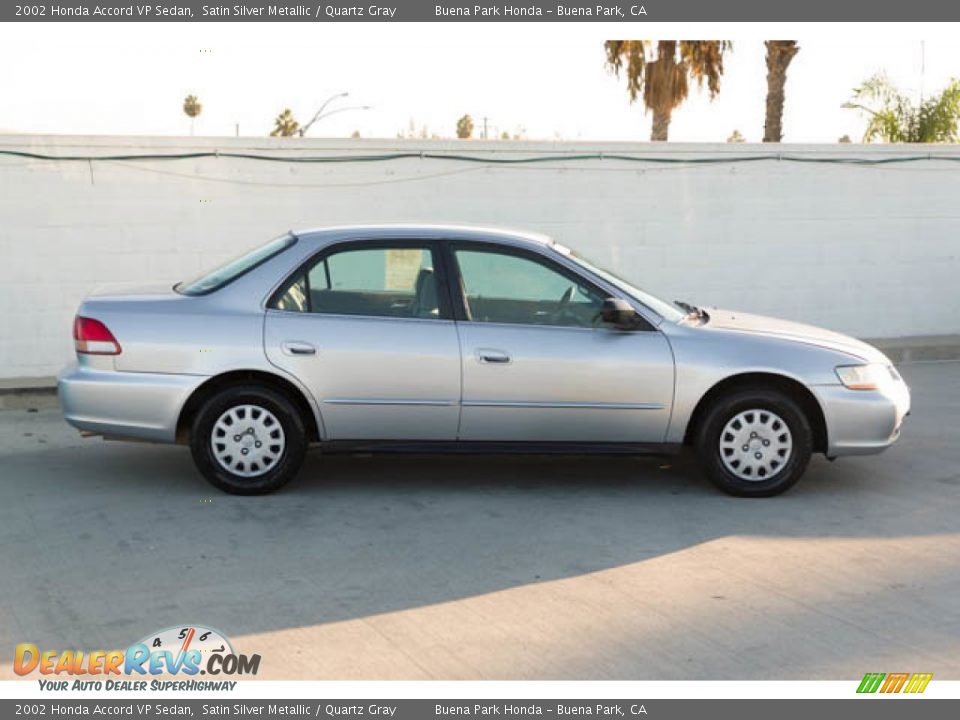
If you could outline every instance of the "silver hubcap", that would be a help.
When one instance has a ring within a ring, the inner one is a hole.
[[[725,426],[720,436],[719,445],[720,456],[727,470],[743,480],[758,482],[768,480],[780,472],[789,460],[792,450],[792,438],[788,426],[779,416],[768,410],[752,409],[737,414]]]
[[[274,467],[282,456],[285,448],[285,437],[282,427],[276,417],[269,411],[259,406],[247,404],[233,407],[222,414],[214,425],[211,435],[211,444],[214,456],[221,467],[233,474],[244,477],[254,477],[262,475]]]

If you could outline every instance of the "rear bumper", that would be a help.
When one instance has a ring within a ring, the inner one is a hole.
[[[826,422],[828,444],[826,456],[860,455],[879,453],[894,443],[899,437],[903,420],[910,411],[911,401],[909,390],[905,383],[899,381],[881,390],[873,391],[851,390],[842,385],[816,386],[811,388],[817,397],[824,412]]]
[[[74,363],[63,370],[58,379],[58,395],[67,422],[79,430],[107,436],[162,442],[175,442],[176,426],[181,410],[192,392],[208,378],[201,376],[107,371],[82,366]]]

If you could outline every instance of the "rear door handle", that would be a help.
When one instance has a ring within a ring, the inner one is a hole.
[[[476,350],[478,361],[482,363],[495,364],[509,364],[511,361],[510,355],[503,351],[495,349],[480,348]]]
[[[316,347],[310,343],[299,341],[286,341],[281,344],[281,348],[284,354],[296,356],[311,355],[316,355]]]

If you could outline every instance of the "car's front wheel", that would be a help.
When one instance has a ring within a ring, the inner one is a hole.
[[[701,464],[711,481],[728,494],[745,497],[766,497],[780,494],[794,485],[805,471],[812,451],[813,437],[810,423],[801,407],[787,395],[775,390],[758,388],[740,390],[718,400],[708,409],[695,437],[696,451]]]
[[[284,395],[266,387],[247,385],[227,388],[210,397],[202,406],[191,427],[190,446],[195,463],[208,482],[231,494],[252,495],[269,493],[284,485],[295,476],[302,463],[307,445],[307,436],[303,421],[297,409]]]

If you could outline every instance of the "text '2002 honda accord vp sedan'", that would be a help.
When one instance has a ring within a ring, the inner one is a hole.
[[[911,398],[904,382],[884,354],[859,340],[806,325],[659,300],[542,236],[474,228],[384,226],[334,228],[286,234],[195,280],[174,286],[92,295],[82,302],[74,326],[77,360],[59,378],[59,392],[67,421],[84,432],[111,437],[189,444],[198,468],[211,483],[231,493],[254,494],[275,490],[296,475],[310,442],[329,450],[592,452],[667,453],[691,444],[709,478],[724,491],[741,496],[770,496],[786,490],[800,478],[813,451],[835,456],[879,452],[896,441]]]

